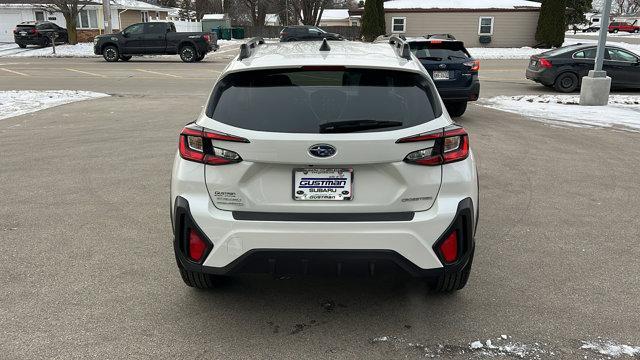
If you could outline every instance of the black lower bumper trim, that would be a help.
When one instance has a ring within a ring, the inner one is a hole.
[[[233,211],[232,215],[235,220],[258,221],[283,221],[306,222],[373,222],[396,221],[411,221],[414,217],[414,212],[395,212],[373,213],[293,213],[271,212],[259,212]]]

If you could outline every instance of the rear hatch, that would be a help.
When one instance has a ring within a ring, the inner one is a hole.
[[[439,191],[441,180],[441,166],[425,166],[409,164],[402,161],[409,153],[434,146],[434,140],[414,143],[395,143],[399,138],[444,127],[439,101],[431,83],[420,74],[382,70],[327,68],[308,68],[247,71],[228,75],[216,85],[207,110],[208,117],[197,123],[209,129],[243,138],[248,142],[213,140],[213,146],[220,151],[232,151],[243,161],[231,164],[205,167],[206,183],[213,202],[218,209],[269,212],[315,213],[320,212],[358,213],[420,211],[431,207]]]
[[[409,42],[411,50],[421,62],[433,79],[438,88],[462,88],[470,86],[473,80],[474,68],[473,59],[464,46],[463,42],[459,41],[437,40],[427,40],[423,41],[413,41]]]
[[[14,33],[17,37],[22,38],[30,38],[34,37],[37,33],[37,31],[35,25],[31,24],[19,24],[21,25],[17,25],[15,31],[14,29]]]

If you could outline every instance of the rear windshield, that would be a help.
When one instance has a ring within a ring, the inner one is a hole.
[[[448,41],[438,42],[427,42],[424,41],[420,42],[410,42],[409,45],[411,50],[418,59],[426,59],[438,61],[447,60],[464,59],[468,59],[471,57],[465,48],[462,42],[452,42]]]
[[[303,68],[251,71],[231,74],[220,80],[214,89],[207,110],[207,115],[217,121],[240,128],[269,132],[308,133],[370,132],[394,130],[411,127],[430,121],[441,115],[441,110],[435,97],[436,91],[426,79],[419,74],[395,71],[363,69],[315,69]]]
[[[31,29],[35,28],[35,25],[17,25],[17,28],[20,29]]]

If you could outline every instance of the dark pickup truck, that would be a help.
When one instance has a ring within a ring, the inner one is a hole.
[[[115,62],[119,60],[126,61],[130,60],[133,55],[179,54],[183,62],[193,62],[202,60],[208,52],[218,50],[217,38],[213,33],[197,32],[177,32],[174,24],[170,22],[148,22],[134,24],[129,26],[119,33],[101,35],[94,37],[94,54],[103,56],[107,62]]]

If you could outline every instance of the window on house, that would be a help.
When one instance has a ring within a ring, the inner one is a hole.
[[[358,26],[358,22],[356,21],[352,21],[351,24],[353,26]]]
[[[97,10],[81,10],[78,15],[77,23],[77,27],[81,29],[94,29],[98,28],[97,14]]]
[[[35,20],[38,21],[43,21],[45,20],[45,16],[44,11],[35,11]]]
[[[392,32],[395,33],[402,33],[406,32],[406,17],[393,17],[392,20]]]
[[[494,18],[492,17],[480,17],[479,20],[479,25],[478,34],[481,35],[493,35]]]
[[[140,12],[141,16],[141,22],[149,22],[149,13],[146,11],[142,11]]]

